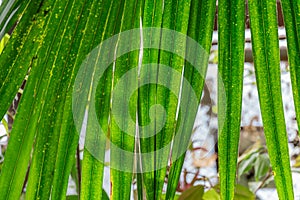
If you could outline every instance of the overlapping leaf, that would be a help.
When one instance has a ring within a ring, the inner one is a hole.
[[[300,2],[296,0],[281,0],[282,7],[284,16],[284,22],[286,31],[288,50],[288,58],[290,67],[290,71],[293,93],[294,100],[297,122],[298,120],[298,130],[300,126],[300,69],[300,15]]]
[[[6,1],[0,8],[0,28],[6,32],[18,21],[17,27],[0,57],[0,117],[4,115],[27,74],[30,74],[21,100],[0,176],[0,199],[19,199],[28,167],[30,165],[28,184],[26,190],[26,199],[65,199],[69,175],[74,162],[74,157],[83,121],[87,121],[84,155],[80,193],[77,197],[84,199],[102,199],[103,172],[107,138],[111,139],[111,145],[133,154],[137,145],[141,153],[150,152],[152,156],[139,158],[127,157],[123,153],[111,147],[110,155],[111,163],[112,199],[129,199],[135,163],[139,163],[137,171],[144,172],[138,176],[139,199],[143,198],[144,188],[148,199],[160,199],[167,169],[169,150],[172,150],[171,165],[168,180],[166,199],[174,198],[184,159],[184,153],[190,138],[203,87],[211,41],[215,13],[216,1],[189,0],[141,1],[123,0],[119,1],[73,0],[56,1],[44,0]],[[293,199],[287,144],[280,90],[279,53],[276,18],[276,2],[265,0],[249,0],[252,37],[257,80],[268,148],[280,199]],[[221,199],[233,199],[235,180],[241,104],[244,49],[244,20],[245,2],[240,0],[232,1],[220,0],[219,5],[219,102],[220,129],[219,147]],[[297,118],[299,118],[299,4],[297,0],[282,0],[287,32],[289,58]],[[141,51],[134,45],[134,51],[124,53],[123,44],[130,49],[131,45],[140,44],[140,34],[129,34],[126,41],[120,40],[121,36],[117,35],[107,50],[101,45],[103,41],[120,32],[140,27],[141,19],[141,37],[146,37],[148,42],[157,44],[158,49],[145,49]],[[166,31],[144,31],[149,27],[166,28],[189,36],[196,44],[200,44],[201,48],[191,45],[186,39]],[[136,120],[137,113],[139,126],[139,147],[135,142],[135,129],[130,129],[131,122]],[[157,151],[170,144],[174,137],[173,147],[162,153]],[[109,64],[97,83],[99,70],[104,68],[103,64]],[[163,106],[167,116],[163,115],[159,107],[151,107],[157,104]],[[192,95],[196,96],[195,106],[189,106]],[[124,85],[124,75],[133,71],[132,76],[126,79]],[[100,131],[96,125],[100,123],[102,135],[94,134]],[[115,116],[113,110],[117,108],[121,116]],[[157,80],[150,84],[142,85],[145,81]],[[176,52],[163,50],[167,46]],[[166,122],[163,128],[159,129],[162,121]],[[178,102],[181,107],[176,117]],[[134,93],[126,92],[132,89],[138,89]],[[121,93],[114,93],[114,89],[120,89]],[[96,118],[92,112],[93,107],[96,111]],[[132,135],[124,130],[131,130]],[[182,91],[179,99],[180,87]]]
[[[216,1],[205,1],[191,0],[191,8],[187,33],[189,37],[186,44],[187,47],[185,56],[186,60],[184,67],[184,72],[183,77],[188,82],[183,82],[181,99],[180,103],[179,118],[175,130],[180,137],[174,140],[174,143],[172,153],[172,164],[169,175],[166,199],[171,199],[174,197],[180,176],[185,154],[182,149],[186,150],[188,146],[192,132],[192,130],[197,112],[204,84],[208,62],[208,54],[210,51],[216,4]],[[196,107],[191,104],[191,100],[194,94],[196,98]]]

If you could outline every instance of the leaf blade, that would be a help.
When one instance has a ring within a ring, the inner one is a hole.
[[[233,199],[234,195],[234,188],[236,177],[237,160],[240,129],[242,98],[243,77],[244,57],[244,42],[245,20],[245,3],[243,0],[231,1],[219,1],[218,24],[219,45],[218,68],[220,76],[218,78],[218,122],[219,134],[218,138],[219,155],[220,193],[221,199]],[[224,95],[219,95],[223,92],[222,83],[224,86],[225,91]]]
[[[188,58],[185,64],[184,78],[188,81],[192,88],[193,92],[194,92],[199,104],[204,84],[208,62],[208,53],[210,52],[216,5],[216,1],[203,1],[193,0],[191,3],[191,7],[189,23],[187,33],[189,37],[187,44],[187,49],[186,58]],[[176,123],[176,128],[177,134],[181,134],[181,137],[174,141],[174,150],[172,153],[172,157],[177,158],[172,164],[169,175],[166,195],[166,199],[171,199],[174,197],[181,173],[181,171],[185,156],[180,149],[184,147],[187,149],[191,135],[197,108],[189,105],[189,98],[191,95],[192,91],[188,90],[182,92],[183,109],[187,109],[185,111],[179,110],[179,117],[183,113],[182,120]],[[184,129],[180,129],[181,124],[185,124]],[[199,46],[195,46],[198,42]],[[189,116],[185,116],[187,112]]]
[[[276,2],[270,1],[251,0],[249,3],[249,10],[251,30],[252,40],[255,71],[258,88],[261,111],[263,120],[267,146],[276,184],[278,195],[280,199],[294,199],[291,173],[289,161],[286,130],[282,102],[280,82],[279,50],[277,25],[276,6]]]
[[[299,16],[300,10],[300,5],[299,1],[295,0],[281,0],[282,7],[284,16],[284,21],[286,32],[287,37],[288,53],[288,57],[290,68],[290,72],[293,92],[294,102],[296,114],[296,118],[298,123],[298,131],[300,128],[300,103],[299,105],[300,99],[300,72],[299,68],[300,64],[300,22]]]

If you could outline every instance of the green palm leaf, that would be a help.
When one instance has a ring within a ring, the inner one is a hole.
[[[155,125],[156,121],[155,116],[151,119],[150,110],[151,106],[155,105],[157,96],[156,91],[156,84],[149,84],[141,86],[141,82],[145,80],[156,80],[157,74],[155,73],[151,73],[150,69],[143,67],[142,70],[147,76],[146,77],[140,76],[138,95],[138,125],[145,128],[139,129],[140,145],[140,152],[141,154],[149,152],[153,152],[155,149],[155,136],[147,138],[146,135],[148,133],[156,133]],[[139,198],[143,200],[143,184],[145,185],[145,189],[147,198],[152,199],[156,196],[156,192],[160,193],[159,186],[156,186],[157,190],[154,188],[156,183],[157,184],[161,185],[163,181],[161,177],[156,177],[156,170],[144,172],[144,164],[150,168],[155,169],[155,157],[146,158],[142,157],[138,158],[138,163],[142,163],[139,167],[139,171],[144,173],[138,173],[137,175],[139,191]],[[163,1],[156,0],[154,1],[150,0],[146,0],[145,3],[143,13],[142,24],[143,28],[148,28],[153,27],[160,28],[162,24],[163,6]],[[159,63],[159,49],[147,49],[145,48],[143,52],[143,59],[142,64]],[[160,32],[151,31],[147,34],[142,36],[148,38],[151,42],[156,44],[155,46],[159,47],[161,34]]]
[[[138,199],[174,199],[185,156],[185,152],[188,147],[204,84],[210,50],[216,5],[216,0],[168,0],[162,1],[141,0],[101,1],[93,0],[23,0],[3,0],[0,10],[0,37],[14,29],[8,41],[1,39],[0,52],[0,116],[3,117],[27,75],[26,85],[20,101],[0,175],[0,199],[19,199],[24,185],[26,185],[26,199],[66,199],[66,194],[70,172],[74,164],[75,153],[80,133],[85,134],[85,139],[80,182],[79,194],[73,197],[83,199],[99,199],[107,197],[102,190],[105,157],[109,148],[110,160],[111,199],[130,199],[134,175],[137,175]],[[276,0],[250,0],[249,5],[254,61],[265,133],[271,162],[280,199],[293,199],[293,192],[280,87],[279,52],[277,28]],[[221,199],[233,199],[240,125],[244,55],[245,1],[237,0],[219,0],[218,4],[219,38],[219,75],[218,84],[220,195]],[[299,4],[299,0],[281,0],[287,34],[289,59],[297,119],[299,126],[300,113],[299,109],[300,87]],[[167,171],[169,172],[166,195],[162,195]]]
[[[152,133],[156,135],[146,139],[141,139],[141,153],[152,152],[151,160],[142,157],[142,170],[147,171],[143,175],[146,191],[146,195],[148,199],[160,199],[164,182],[166,171],[166,167],[168,163],[169,150],[158,151],[166,146],[171,142],[173,135],[176,116],[177,104],[178,100],[174,94],[177,95],[179,92],[180,79],[173,73],[161,75],[163,70],[159,64],[156,69],[152,73],[146,72],[147,67],[141,68],[141,74],[147,74],[146,78],[141,75],[141,81],[149,79],[156,79],[157,84],[148,86],[139,90],[141,95],[139,107],[140,109],[139,120],[142,126],[146,125],[152,120],[151,125],[148,130],[141,129],[140,134],[142,138],[147,134]],[[163,16],[155,14],[160,11],[160,3],[157,2],[156,9],[150,8],[154,6],[149,2],[145,6],[146,9],[143,16],[146,28],[148,25],[174,30],[186,34],[188,23],[190,5],[190,1],[175,1],[171,0],[164,2]],[[168,66],[181,73],[184,61],[176,54],[162,50],[158,52],[158,49],[144,51],[143,63],[156,63]],[[158,32],[152,33],[156,35],[150,35],[150,41],[159,44],[168,43],[167,46],[173,50],[185,48],[184,43],[175,36],[170,40],[171,35],[166,31],[162,31],[160,36]],[[154,118],[150,119],[150,107],[156,104],[163,106],[168,116],[164,116],[156,106],[154,112]],[[170,91],[172,84],[177,86],[178,90]],[[165,122],[164,126],[160,131],[161,122]],[[160,87],[159,83],[167,83]],[[152,169],[149,173],[145,168]],[[155,16],[153,21],[150,16]],[[149,38],[149,35],[144,36]],[[180,46],[175,46],[179,44]]]
[[[208,53],[210,52],[216,5],[216,1],[203,1],[193,0],[191,3],[191,9],[189,19],[188,30],[187,35],[201,46],[201,50],[197,52],[194,46],[187,43],[187,50],[186,57],[191,58],[187,60],[193,60],[195,65],[194,65],[186,61],[184,70],[184,78],[188,81],[191,86],[192,91],[191,90],[182,91],[181,105],[183,110],[178,111],[182,119],[177,124],[176,128],[177,134],[182,135],[178,139],[174,141],[174,145],[172,153],[172,158],[176,158],[179,160],[174,160],[171,167],[168,180],[168,186],[166,195],[166,199],[173,199],[175,194],[185,156],[180,149],[187,148],[192,132],[192,130],[198,107],[187,106],[193,91],[197,98],[198,104],[199,104],[203,88],[208,62]],[[184,129],[180,128],[184,123]]]
[[[96,103],[95,105],[91,102],[86,102],[88,107],[96,106],[98,120],[92,117],[93,113],[88,115],[89,118],[86,133],[84,154],[82,169],[81,199],[100,199],[103,191],[98,188],[102,188],[104,163],[100,160],[104,160],[106,145],[106,136],[108,135],[110,102],[111,97],[112,77],[112,66],[110,66],[104,73],[100,80],[96,93],[95,99]],[[99,6],[95,6],[102,9],[94,14],[98,15],[100,13],[96,31],[94,37],[97,45],[106,39],[120,31],[119,27],[122,11],[122,7],[125,1],[121,1],[120,4],[113,1],[107,1],[105,2],[98,2]],[[87,72],[87,74],[91,73],[96,70],[99,65],[98,61],[100,55],[108,54],[111,57],[116,44],[112,44],[112,52],[103,52],[107,49],[103,50],[101,45],[94,49],[95,54],[91,53],[88,57],[86,62],[87,64],[92,63],[92,72]],[[84,74],[80,83],[86,88],[84,90],[80,89],[79,92],[82,93],[77,96],[89,95],[89,80],[86,82]],[[97,136],[94,125],[100,123],[104,135]],[[84,110],[81,110],[80,116],[84,116]],[[80,99],[78,99],[78,103],[81,105],[82,103]],[[99,37],[97,33],[101,33]],[[87,108],[83,106],[84,109]],[[94,60],[97,60],[95,63]]]
[[[298,130],[300,126],[300,103],[299,105],[300,99],[300,61],[299,56],[300,58],[300,16],[299,18],[300,12],[300,2],[296,0],[282,0],[281,2],[283,10],[284,17],[284,21],[285,25],[288,44],[288,57],[290,66],[291,80],[292,84],[294,101],[296,113],[296,117],[298,122]]]
[[[113,97],[112,110],[118,110],[121,118],[119,122],[115,119],[114,111],[111,115],[111,125],[110,139],[113,144],[124,151],[130,152],[134,153],[135,147],[135,126],[130,126],[130,121],[136,121],[135,117],[137,105],[137,93],[132,94],[124,91],[130,91],[133,89],[137,89],[138,85],[137,79],[138,75],[137,67],[139,63],[139,50],[132,50],[132,51],[117,58],[115,65],[113,81],[114,90],[116,90],[117,85],[119,84],[118,90],[113,92]],[[111,148],[111,155],[110,153],[111,162],[112,199],[129,199],[131,191],[131,183],[133,178],[134,156],[126,156],[118,149]],[[143,1],[138,1],[126,0],[124,3],[124,9],[122,16],[121,31],[123,32],[130,29],[139,28],[141,16],[141,6],[143,6]],[[120,41],[117,46],[117,54],[123,50],[121,49],[128,46],[124,44],[128,41]],[[128,78],[123,78],[130,70],[134,72]],[[129,40],[135,40],[139,41],[133,34]],[[125,102],[130,98],[129,105]],[[129,41],[129,50],[132,48]],[[123,126],[126,130],[121,130]],[[118,82],[122,80],[121,84]]]
[[[287,137],[283,109],[281,93],[280,80],[279,50],[277,24],[276,9],[276,1],[252,0],[249,3],[249,10],[252,40],[254,61],[260,103],[267,145],[276,184],[279,198],[282,199],[294,199],[291,173],[290,168],[289,156],[287,142]]]
[[[218,17],[219,51],[219,61],[218,69],[219,73],[218,88],[218,110],[219,134],[218,138],[219,154],[219,160],[220,190],[221,198],[226,200],[233,199],[234,193],[234,188],[236,177],[236,173],[240,127],[242,100],[243,72],[244,62],[244,45],[245,15],[245,1],[241,0],[232,1],[220,0],[219,3]],[[224,86],[225,94],[221,95],[223,91],[222,90]]]

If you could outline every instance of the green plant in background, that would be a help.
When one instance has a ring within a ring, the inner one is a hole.
[[[78,73],[82,64],[92,58],[90,52],[96,49],[98,58],[106,60],[123,51],[121,44],[129,41],[116,40],[107,51],[98,45],[115,35],[128,30],[143,30],[150,27],[174,31],[190,38],[201,46],[203,55],[178,35],[170,35],[154,31],[142,36],[161,47],[166,43],[174,49],[173,53],[164,49],[137,49],[121,56],[104,71],[95,91],[97,121],[105,134],[113,144],[129,152],[154,152],[164,147],[179,133],[183,133],[164,154],[154,154],[146,159],[142,157],[135,157],[125,161],[122,153],[110,150],[111,165],[119,167],[111,169],[111,199],[130,199],[132,180],[136,176],[138,199],[174,199],[185,156],[180,154],[180,148],[187,149],[192,130],[196,112],[183,106],[194,93],[199,104],[208,62],[206,54],[210,52],[216,5],[216,0],[166,0],[162,1],[142,0],[88,0],[34,0],[12,1],[6,0],[0,7],[1,12],[0,30],[6,33],[13,31],[6,46],[0,43],[0,51],[4,48],[0,58],[0,117],[4,116],[27,75],[26,85],[19,104],[0,176],[0,199],[19,199],[26,181],[26,199],[66,199],[66,193],[70,172],[74,173],[74,162],[78,170],[79,195],[73,198],[90,199],[108,198],[102,190],[104,163],[99,161],[99,157],[104,159],[107,141],[92,135],[86,135],[86,144],[95,144],[97,156],[85,148],[82,163],[76,163],[75,156],[79,138],[79,134],[73,119],[72,107],[73,93],[88,94],[90,90],[73,88]],[[206,200],[209,195],[225,200],[240,199],[245,193],[254,198],[249,191],[237,185],[235,190],[238,148],[240,129],[244,56],[244,41],[246,2],[241,0],[218,0],[218,29],[219,37],[218,61],[219,80],[218,84],[219,152],[220,184],[205,193],[203,186],[191,188]],[[276,0],[249,0],[248,2],[255,69],[267,146],[279,199],[294,199],[280,86],[279,53],[277,26]],[[281,0],[287,36],[289,61],[297,119],[299,121],[300,75],[300,47],[299,43],[300,21],[300,2],[296,0]],[[134,135],[128,135],[118,125],[112,113],[111,99],[117,98],[111,93],[124,75],[135,67],[143,64],[152,64],[156,70],[135,72],[139,80],[128,79],[125,85],[121,86],[123,101],[130,96],[130,105],[121,108],[122,124],[126,127],[132,120],[142,126],[150,125],[148,131],[155,133],[152,137],[139,138]],[[187,85],[192,86],[187,90],[183,89],[183,95],[178,99],[169,88],[176,84],[179,93],[177,74],[182,74],[186,81],[182,83],[183,87]],[[158,104],[164,107],[166,115],[164,127],[158,129],[162,116],[158,107],[151,107]],[[83,98],[81,103],[86,107],[78,112],[83,112],[91,107],[90,100]],[[161,194],[167,171],[169,172],[166,194]],[[132,163],[132,171],[121,171],[123,163]],[[163,65],[170,67],[173,71],[162,77]],[[192,56],[192,62],[179,56],[180,51]],[[202,67],[200,72],[196,70],[193,61],[200,62]],[[147,85],[140,85],[145,79],[158,81]],[[138,89],[133,95],[125,92],[132,87]],[[164,167],[150,171],[142,171],[158,165]],[[158,84],[161,79],[168,83],[164,88]],[[185,110],[177,112],[178,101]],[[87,133],[95,131],[94,126],[88,126]],[[171,164],[168,170],[169,152],[175,160],[170,160]],[[129,39],[140,43],[140,36]],[[83,84],[90,84],[91,80],[83,80]],[[134,168],[140,169],[141,173],[135,174]],[[182,195],[189,195],[189,190]],[[261,178],[263,172],[256,177]],[[97,64],[98,59],[92,61]]]

